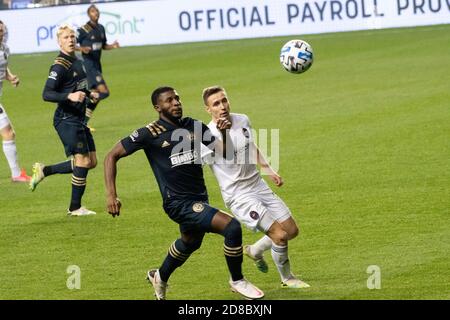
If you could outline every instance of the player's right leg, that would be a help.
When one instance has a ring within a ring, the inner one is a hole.
[[[15,133],[13,128],[6,113],[1,104],[0,105],[0,133],[2,140],[3,151],[8,162],[11,172],[11,178],[12,182],[29,182],[31,178],[27,175],[25,171],[20,169],[18,161],[17,149],[15,141]]]
[[[78,142],[84,143],[84,141],[78,141],[77,137],[79,129],[79,125],[77,121],[72,121],[71,118],[75,117],[60,110],[56,110],[54,120],[55,124],[55,128],[65,149],[66,157],[70,157],[70,159],[53,165],[45,165],[42,163],[36,162],[33,166],[33,171],[32,178],[29,185],[30,190],[34,191],[40,182],[46,177],[56,174],[64,174],[73,173],[74,165],[73,156],[76,152],[77,146],[76,146]]]

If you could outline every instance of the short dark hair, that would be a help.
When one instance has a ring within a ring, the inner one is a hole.
[[[94,8],[98,11],[96,12],[100,12],[96,5],[94,4],[92,4],[88,7],[87,12],[89,15],[89,11],[93,8]]]
[[[161,94],[170,91],[175,91],[175,89],[171,87],[167,86],[162,86],[164,87],[159,87],[156,89],[155,89],[151,95],[151,101],[154,107],[155,105],[155,108],[158,102],[158,99]]]
[[[204,89],[202,94],[203,100],[205,105],[207,105],[207,101],[210,96],[219,92],[225,92],[225,90],[223,87],[219,86],[212,86]]]

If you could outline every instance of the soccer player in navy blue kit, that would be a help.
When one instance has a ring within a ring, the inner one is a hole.
[[[72,194],[68,214],[74,216],[94,215],[96,213],[80,205],[86,186],[86,178],[89,170],[95,167],[97,163],[95,144],[91,133],[85,124],[85,107],[100,97],[97,92],[88,91],[86,75],[81,61],[75,57],[75,50],[76,40],[75,31],[67,25],[62,25],[57,32],[57,39],[61,50],[50,69],[43,93],[43,100],[57,103],[57,108],[54,115],[53,124],[64,146],[66,156],[72,159],[54,165],[46,166],[41,163],[34,163],[33,168],[33,174],[30,184],[30,188],[33,192],[37,186],[44,178],[57,173],[62,174],[72,173]]]
[[[113,217],[120,215],[121,203],[116,194],[116,177],[118,160],[142,149],[145,153],[158,183],[163,200],[163,207],[169,218],[179,224],[181,237],[172,243],[165,259],[159,269],[149,270],[147,276],[154,288],[157,300],[165,300],[167,283],[171,274],[188,259],[191,254],[200,247],[206,231],[224,236],[224,253],[231,276],[230,283],[231,289],[249,299],[258,299],[264,296],[263,292],[245,279],[242,273],[243,250],[242,245],[242,232],[240,224],[235,218],[209,205],[207,192],[204,180],[201,159],[202,148],[208,148],[228,159],[226,152],[229,134],[226,129],[230,127],[230,122],[226,119],[219,119],[216,126],[223,136],[222,140],[215,140],[206,124],[188,117],[182,118],[182,104],[178,93],[172,87],[160,87],[153,92],[151,98],[153,106],[159,114],[159,119],[142,128],[136,130],[129,136],[119,141],[107,155],[104,162],[105,180],[107,191],[107,210]]]
[[[89,88],[99,92],[100,97],[99,101],[107,98],[110,93],[102,74],[101,56],[102,50],[109,50],[121,47],[117,41],[111,44],[107,44],[107,39],[104,26],[98,23],[100,15],[99,9],[94,4],[88,7],[87,13],[90,20],[83,26],[77,30],[78,35],[77,40],[80,46],[76,49],[82,52],[83,62],[85,66],[87,75]],[[90,120],[98,102],[86,107],[86,123]]]

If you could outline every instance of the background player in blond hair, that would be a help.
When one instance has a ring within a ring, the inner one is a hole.
[[[263,179],[257,169],[256,163],[260,165],[265,174],[279,187],[283,184],[282,178],[274,171],[256,146],[253,140],[249,118],[245,115],[241,114],[230,113],[230,104],[224,88],[217,86],[203,89],[203,99],[207,112],[211,115],[212,119],[208,126],[212,133],[217,139],[222,139],[216,128],[216,124],[219,119],[226,119],[232,123],[229,132],[234,148],[234,163],[225,163],[215,160],[210,166],[219,183],[223,199],[238,220],[254,231],[258,230],[267,234],[254,244],[244,247],[244,253],[255,261],[256,265],[261,272],[268,272],[268,267],[262,255],[265,250],[271,249],[272,258],[276,265],[281,278],[281,286],[285,288],[307,288],[309,285],[295,277],[291,272],[288,254],[288,241],[296,237],[298,233],[298,229],[289,209],[281,199],[275,195]]]
[[[67,157],[74,158],[54,165],[46,166],[41,163],[35,163],[33,167],[33,175],[30,184],[30,188],[33,192],[36,187],[44,178],[56,173],[65,174],[72,173],[72,193],[68,213],[70,215],[78,216],[95,214],[96,213],[81,206],[81,200],[86,187],[86,178],[89,170],[95,167],[97,163],[95,144],[91,134],[85,123],[85,112],[88,105],[98,99],[98,93],[88,91],[87,78],[81,61],[75,57],[75,46],[76,42],[75,31],[67,25],[62,25],[57,32],[57,36],[60,52],[50,69],[43,93],[43,100],[51,102],[57,102],[57,108],[54,115],[53,124],[64,146]]]
[[[15,142],[15,132],[3,106],[0,103],[0,132],[3,142],[3,151],[8,162],[11,172],[11,178],[12,182],[28,182],[31,177],[27,176],[25,170],[21,170],[18,161],[17,148]],[[2,86],[3,80],[9,80],[15,88],[19,85],[20,81],[17,75],[12,74],[8,67],[9,49],[6,43],[7,41],[7,29],[5,24],[0,20],[0,97],[2,93]]]

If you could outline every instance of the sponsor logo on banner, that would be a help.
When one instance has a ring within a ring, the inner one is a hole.
[[[142,26],[145,20],[143,17],[130,16],[126,16],[112,12],[105,11],[101,11],[101,19],[99,22],[103,25],[108,36],[135,34],[140,34],[142,31]],[[59,25],[65,24],[69,24],[75,29],[77,29],[85,24],[88,18],[85,10],[80,10],[79,13],[72,14],[52,23],[38,26],[35,32],[37,46],[42,46],[48,41],[55,41],[56,37],[56,32]]]
[[[100,22],[105,28],[107,39],[118,40],[122,46],[160,44],[280,36],[292,36],[345,31],[446,24],[450,24],[450,0],[275,0],[271,1],[249,0],[232,1],[212,0],[198,0],[144,1],[136,2],[115,2],[98,4],[101,13]],[[9,44],[14,53],[24,53],[54,51],[58,49],[56,41],[56,32],[59,25],[66,23],[76,28],[83,26],[89,20],[86,11],[88,5],[59,6],[35,9],[2,10],[2,19],[18,36],[10,37]]]

